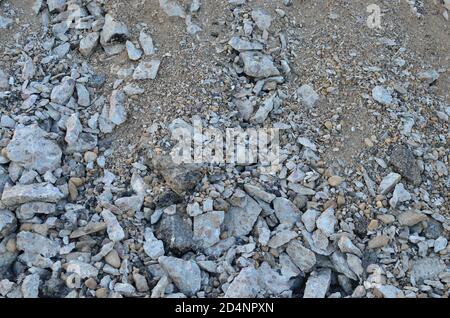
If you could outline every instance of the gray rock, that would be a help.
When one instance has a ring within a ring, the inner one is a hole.
[[[115,200],[114,204],[123,211],[133,211],[138,212],[140,211],[144,201],[144,196],[141,194],[137,195],[135,195],[127,197],[123,197]]]
[[[24,279],[21,286],[21,291],[24,299],[25,298],[38,298],[39,292],[40,279],[39,275],[35,273],[27,276]]]
[[[160,221],[157,225],[156,232],[156,236],[164,242],[166,247],[167,247],[173,252],[179,254],[183,254],[190,250],[193,245],[193,235],[192,226],[189,219],[184,218],[178,214],[172,215],[163,214]]]
[[[184,8],[179,4],[178,4],[176,0],[159,0],[160,7],[168,16],[173,17],[178,17],[185,18],[186,14]]]
[[[213,211],[194,217],[193,229],[194,235],[194,240],[198,241],[200,246],[206,248],[211,246],[220,241],[220,229],[222,224],[224,220],[224,215],[225,215],[223,211]]]
[[[0,29],[7,29],[13,22],[13,20],[9,18],[2,16],[0,16]]]
[[[116,217],[111,211],[107,210],[102,210],[101,215],[106,223],[108,236],[112,241],[117,242],[122,240],[125,236],[125,234]]]
[[[254,50],[259,51],[263,49],[263,45],[262,44],[258,42],[252,41],[236,36],[235,36],[231,38],[229,42],[228,42],[231,47],[237,51],[241,52],[246,51],[252,51]]]
[[[277,270],[271,268],[267,262],[263,262],[258,269],[258,282],[262,290],[267,294],[275,296],[278,296],[287,291],[291,293],[290,289],[290,285],[287,278],[284,276],[279,274]]]
[[[76,84],[76,89],[78,98],[77,103],[81,106],[86,107],[90,106],[91,102],[90,100],[90,96],[89,92],[84,85],[80,84]]]
[[[9,183],[10,178],[7,171],[2,167],[0,165],[0,195],[3,191],[4,187],[5,186],[8,181]]]
[[[82,261],[77,260],[73,260],[69,262],[68,262],[66,266],[66,271],[68,274],[73,273],[78,275],[81,279],[90,278],[96,278],[98,275],[98,269],[90,264]]]
[[[384,298],[403,298],[404,296],[403,292],[398,288],[392,285],[382,285],[375,287],[375,288],[379,294],[380,293],[383,297]]]
[[[38,184],[24,185],[17,185],[10,187],[5,187],[2,196],[2,202],[7,206],[14,206],[20,204],[36,201],[40,201],[52,203],[55,203],[64,198],[64,194],[57,188],[50,184],[46,183],[36,183]]]
[[[125,283],[116,283],[114,287],[114,291],[120,294],[122,294],[126,296],[131,296],[136,293],[136,289],[131,284]]]
[[[65,77],[67,78],[64,78],[60,85],[55,86],[52,91],[50,97],[52,102],[62,105],[65,105],[73,95],[75,88],[75,81],[71,78]]]
[[[154,59],[148,62],[144,61],[143,61],[137,66],[133,74],[133,79],[135,80],[156,79],[157,74],[160,66],[161,61],[156,59]]]
[[[316,257],[314,253],[310,250],[302,245],[302,243],[298,240],[294,240],[288,243],[286,250],[287,254],[288,254],[296,266],[302,271],[306,273],[312,270],[316,263]]]
[[[360,257],[362,257],[362,254],[359,248],[354,245],[350,238],[348,236],[344,235],[342,235],[338,241],[338,246],[341,252],[346,253],[351,253],[356,255]]]
[[[434,243],[434,252],[437,253],[438,253],[443,250],[447,247],[448,242],[447,238],[440,236],[442,237],[437,238]]]
[[[268,243],[268,246],[275,249],[280,247],[287,243],[298,236],[298,234],[294,231],[287,229],[283,229],[281,230],[275,231]]]
[[[8,157],[11,161],[26,169],[33,169],[40,173],[53,170],[60,166],[61,162],[62,151],[55,142],[46,138],[46,133],[36,125],[29,125],[31,126],[20,127],[16,128],[13,138],[6,148]]]
[[[146,228],[145,231],[144,235],[145,239],[144,246],[143,244],[144,251],[151,259],[156,260],[160,257],[164,255],[164,245],[162,241],[157,239],[154,235],[150,228]]]
[[[353,280],[357,280],[357,277],[350,268],[347,262],[345,255],[338,251],[336,251],[331,255],[330,259],[336,271],[343,274],[349,278]]]
[[[65,10],[66,6],[66,0],[47,0],[47,4],[49,12],[51,13],[58,12],[62,12]]]
[[[393,99],[389,91],[383,87],[381,86],[375,86],[372,91],[372,96],[374,100],[381,104],[385,105],[389,105],[392,103]]]
[[[247,267],[242,269],[238,275],[234,279],[227,289],[225,293],[225,298],[255,298],[261,289],[258,282],[259,275],[257,270],[252,267]]]
[[[293,225],[301,219],[301,213],[299,209],[289,200],[281,197],[278,197],[273,200],[274,211],[280,223],[284,223],[289,225]]]
[[[415,185],[418,185],[422,182],[420,169],[411,150],[407,146],[403,145],[395,145],[390,150],[390,155],[389,162],[393,167],[395,171],[402,175],[402,177],[411,182]]]
[[[128,56],[130,60],[135,61],[139,60],[142,56],[142,54],[143,54],[141,50],[137,48],[136,47],[131,41],[126,41],[126,47]]]
[[[0,127],[5,128],[14,128],[16,124],[16,122],[10,116],[6,115],[2,115],[0,119]]]
[[[302,214],[301,219],[305,227],[308,232],[313,232],[316,226],[316,221],[319,216],[320,216],[320,212],[314,209],[308,209],[307,211]]]
[[[155,54],[155,48],[154,46],[152,37],[146,33],[142,30],[140,33],[139,37],[139,41],[141,46],[143,50],[145,55],[151,55]]]
[[[63,59],[67,54],[70,50],[70,43],[66,42],[64,43],[59,45],[53,49],[52,54],[59,60]]]
[[[244,236],[248,234],[252,229],[262,209],[257,203],[254,199],[247,195],[245,197],[245,205],[241,207],[232,206],[225,216],[224,226],[228,231],[229,235],[238,236]]]
[[[40,255],[44,257],[53,257],[57,255],[59,251],[59,245],[55,242],[39,234],[34,233],[30,232],[22,231],[18,233],[16,240],[17,249],[26,253]]]
[[[381,195],[385,195],[389,193],[401,179],[401,175],[396,173],[389,173],[388,175],[384,177],[379,186],[378,190]]]
[[[203,177],[202,173],[199,166],[191,164],[182,164],[178,165],[173,162],[171,156],[155,156],[152,160],[152,165],[155,170],[162,174],[163,178],[171,189],[178,194],[183,194],[194,190]]]
[[[249,184],[244,184],[244,188],[247,193],[251,196],[262,200],[265,202],[270,204],[276,197],[273,193],[269,193],[256,186]]]
[[[259,29],[264,31],[265,30],[269,29],[270,26],[272,21],[272,18],[267,10],[266,10],[262,8],[258,8],[253,10],[252,10],[251,14],[252,18],[255,22]]]
[[[74,113],[67,119],[66,124],[66,133],[65,140],[69,145],[73,145],[78,139],[80,134],[82,131],[82,127],[81,122],[80,122],[78,113]]]
[[[362,260],[358,257],[352,254],[347,254],[347,264],[351,271],[357,275],[359,279],[361,279],[364,272],[364,269],[362,265]]]
[[[320,98],[319,96],[314,89],[310,85],[306,84],[303,84],[297,91],[298,101],[308,107],[313,107],[319,99]]]
[[[192,17],[191,15],[187,15],[185,19],[187,33],[193,35],[201,31],[202,30],[200,26],[196,23],[194,22]]]
[[[248,121],[251,117],[253,113],[254,109],[254,107],[252,103],[249,99],[245,98],[241,99],[234,99],[234,104],[235,104],[238,111],[244,121]]]
[[[87,133],[81,132],[76,142],[67,145],[65,152],[70,154],[75,152],[82,153],[94,149],[97,145],[97,135],[89,133]]]
[[[196,294],[200,290],[201,284],[201,273],[200,269],[197,264],[193,261],[188,261],[173,257],[162,256],[158,259],[159,263],[180,291],[187,296],[192,296]]]
[[[271,111],[273,110],[274,106],[274,100],[276,96],[276,92],[265,99],[264,101],[253,116],[252,121],[258,124],[262,124],[267,118]]]
[[[405,189],[403,184],[399,182],[395,187],[392,198],[389,201],[390,206],[394,208],[396,207],[398,203],[400,203],[411,200],[411,196],[409,192]]]
[[[115,42],[125,42],[129,37],[129,32],[127,27],[124,23],[116,21],[110,14],[106,14],[105,18],[105,22],[102,30],[100,34],[100,42],[104,47]]]
[[[240,52],[240,56],[244,64],[244,71],[248,76],[258,78],[266,78],[272,76],[277,76],[281,74],[274,64],[271,56],[263,54],[259,52],[251,51]]]
[[[88,57],[92,54],[96,47],[99,41],[100,35],[98,32],[91,32],[93,33],[89,33],[81,39],[79,47],[80,52],[83,56]]]
[[[316,225],[318,229],[322,230],[327,236],[333,235],[335,231],[335,227],[337,223],[337,220],[334,214],[334,210],[333,208],[329,208],[323,212],[318,218],[316,221]]]
[[[2,239],[15,231],[17,227],[17,221],[15,216],[11,211],[7,210],[0,210],[0,239]]]
[[[325,298],[326,295],[330,286],[331,280],[331,270],[327,268],[326,269],[322,269],[316,272],[313,272],[309,277],[306,283],[304,294],[303,298]]]
[[[109,117],[108,117],[111,122],[117,125],[121,125],[125,122],[127,118],[127,114],[125,106],[125,101],[126,97],[122,90],[114,90],[112,93],[110,98]]]
[[[412,267],[411,275],[411,279],[420,284],[425,280],[431,280],[436,278],[441,272],[445,271],[447,267],[443,261],[436,257],[429,257],[425,258],[421,258],[413,262]]]

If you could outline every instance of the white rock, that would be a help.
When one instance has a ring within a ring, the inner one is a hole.
[[[304,272],[308,272],[314,267],[316,263],[316,259],[315,255],[312,251],[307,248],[303,246],[301,242],[297,240],[292,240],[288,245],[286,249],[287,254],[288,254],[294,263],[300,270]]]
[[[384,177],[379,186],[379,193],[382,195],[384,195],[390,192],[401,179],[401,175],[396,173],[391,173]]]
[[[301,219],[305,227],[308,232],[313,232],[316,226],[316,221],[320,214],[320,212],[316,210],[312,209],[308,209],[301,217]]]
[[[136,68],[133,74],[133,79],[135,80],[156,79],[160,64],[160,60],[158,60],[154,59],[149,62],[145,62],[145,61],[141,62]]]
[[[107,210],[102,210],[101,215],[106,223],[108,236],[111,240],[115,242],[120,241],[125,237],[125,234],[116,217],[111,211]]]
[[[91,55],[96,47],[99,41],[100,35],[98,32],[91,32],[93,33],[89,33],[81,39],[79,49],[81,54],[87,57]]]
[[[398,183],[395,187],[392,198],[389,201],[391,207],[394,208],[398,205],[396,204],[403,202],[411,200],[411,196],[409,192],[405,189],[403,184],[402,183]]]
[[[242,269],[238,275],[234,279],[227,289],[225,294],[225,298],[252,298],[256,297],[261,288],[258,283],[258,271],[252,267],[247,267]]]
[[[306,285],[303,298],[325,298],[326,295],[330,286],[331,280],[331,270],[327,268],[313,273],[309,276]]]
[[[164,255],[164,245],[162,241],[157,239],[154,235],[150,228],[146,228],[144,233],[145,239],[144,246],[143,244],[144,251],[148,256],[154,260],[157,260],[159,257]]]
[[[145,55],[150,55],[155,54],[155,50],[152,37],[143,31],[141,31],[139,37],[139,41],[141,46],[143,50]]]
[[[221,225],[224,220],[224,215],[225,215],[223,211],[213,211],[194,217],[194,222],[193,226],[194,232],[194,239],[198,241],[200,245],[205,248],[209,247],[220,241]]]
[[[197,264],[193,261],[189,260],[189,261],[173,257],[162,256],[157,260],[161,266],[171,279],[180,291],[187,296],[192,296],[196,294],[200,290],[201,284],[201,273],[200,269]]]
[[[98,269],[90,264],[81,261],[75,260],[73,260],[68,263],[67,262],[66,271],[68,273],[74,273],[78,275],[81,279],[88,278],[96,278],[98,275]]]
[[[319,96],[313,88],[313,87],[307,84],[303,84],[297,91],[298,101],[308,107],[313,107],[319,99],[320,98]]]
[[[256,8],[258,9],[254,9],[251,13],[252,18],[255,22],[259,29],[264,31],[265,30],[269,29],[270,26],[272,21],[272,18],[269,13],[265,9],[261,8]]]
[[[26,276],[22,283],[21,288],[23,298],[38,298],[39,292],[40,278],[38,274],[32,274],[27,276]]]
[[[129,59],[133,61],[135,61],[139,60],[142,56],[142,51],[137,48],[136,47],[131,41],[126,41],[126,47]]]
[[[441,236],[435,240],[434,245],[434,252],[437,253],[438,253],[443,250],[447,247],[448,242],[447,238]]]
[[[186,14],[184,8],[180,5],[178,4],[176,0],[159,0],[159,3],[161,8],[168,16],[173,17],[178,17],[185,18]]]
[[[78,113],[74,113],[67,119],[66,124],[66,133],[65,140],[69,145],[73,145],[78,139],[80,134],[82,131],[82,127],[81,123],[79,119]]]
[[[334,209],[330,208],[329,208],[323,212],[318,218],[316,222],[316,224],[317,228],[321,230],[328,236],[332,235],[335,231],[335,227],[337,223],[337,220],[334,214]]]
[[[76,87],[78,99],[77,103],[81,106],[86,107],[90,106],[91,102],[90,101],[90,96],[89,92],[84,85],[80,84],[76,84]]]
[[[52,91],[50,97],[52,102],[62,105],[65,105],[73,95],[75,88],[75,81],[71,78],[65,78],[60,85],[55,86]]]
[[[124,93],[120,90],[114,90],[111,95],[110,100],[110,104],[108,117],[111,122],[117,125],[121,125],[122,124],[126,121],[127,117],[127,113],[125,107],[125,100],[126,98]]]
[[[289,225],[293,225],[301,219],[301,213],[299,209],[289,200],[281,197],[278,197],[273,200],[274,211],[280,223],[288,224]]]
[[[36,183],[38,184],[22,185],[17,185],[10,187],[5,187],[2,196],[2,202],[7,206],[14,206],[16,205],[34,201],[40,201],[52,203],[56,203],[64,197],[63,193],[57,188],[50,184],[44,183]]]
[[[244,65],[244,71],[248,76],[258,78],[266,78],[272,76],[276,76],[280,75],[279,70],[274,65],[272,57],[255,51],[247,51],[239,53]]]
[[[105,22],[102,30],[100,34],[100,43],[104,46],[110,44],[114,41],[125,41],[129,36],[129,32],[127,27],[124,23],[116,21],[110,14],[106,14],[105,18]]]
[[[389,91],[383,87],[381,86],[375,86],[372,91],[372,96],[374,99],[376,101],[381,104],[386,105],[388,105],[392,103],[393,99]]]

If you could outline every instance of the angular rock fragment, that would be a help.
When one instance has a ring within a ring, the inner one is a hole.
[[[194,217],[193,229],[194,235],[194,240],[198,241],[200,246],[205,247],[209,247],[220,241],[221,224],[223,223],[224,219],[224,211],[213,211]]]
[[[161,61],[155,59],[148,62],[144,61],[139,64],[136,68],[133,74],[133,79],[135,80],[156,79],[156,78],[159,68]]]
[[[57,188],[50,184],[46,183],[36,183],[38,184],[22,185],[17,185],[10,187],[5,187],[3,192],[1,201],[7,206],[14,206],[20,204],[36,201],[40,201],[52,203],[56,203],[60,200],[64,198],[64,194]]]
[[[306,285],[303,298],[325,298],[326,295],[330,286],[331,280],[331,270],[327,268],[328,269],[322,269],[316,272],[313,272],[309,277],[306,283]]]
[[[196,294],[199,290],[201,286],[201,272],[197,264],[193,261],[188,261],[173,257],[162,256],[158,259],[159,263],[180,291],[187,296],[192,296]]]
[[[251,51],[240,52],[240,56],[244,64],[244,71],[248,76],[258,78],[266,78],[272,76],[278,76],[280,73],[278,69],[275,66],[271,57],[271,56],[263,54],[259,52]]]
[[[225,216],[224,226],[228,231],[229,234],[235,236],[243,236],[248,234],[252,229],[262,209],[254,199],[249,196],[245,196],[245,205],[242,207],[232,206]]]

